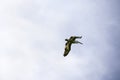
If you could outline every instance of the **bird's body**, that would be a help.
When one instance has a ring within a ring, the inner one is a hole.
[[[65,47],[64,56],[67,56],[71,49],[71,45],[73,44],[69,43],[66,43]]]
[[[65,41],[67,41],[65,45],[65,49],[63,57],[64,55],[64,57],[67,56],[71,49],[71,45],[77,43],[83,44],[81,42],[77,41],[74,40],[77,38],[82,38],[82,36],[78,37],[79,36],[72,36],[68,39],[65,39]]]

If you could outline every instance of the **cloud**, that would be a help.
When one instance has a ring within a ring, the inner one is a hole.
[[[110,1],[108,2],[104,0],[93,1],[84,0],[86,1],[57,1],[51,0],[53,1],[33,0],[28,1],[26,0],[20,0],[16,1],[12,0],[9,1],[5,0],[4,2],[0,1],[0,7],[1,11],[0,16],[0,38],[1,36],[0,43],[0,76],[0,80],[41,80],[80,80],[110,80],[114,79],[115,80],[119,80],[119,76],[116,75],[119,74],[119,68],[120,64],[118,64],[119,58],[119,22],[118,24],[119,19],[117,11],[118,6],[114,6],[118,2]],[[64,39],[72,35],[81,35],[84,37],[80,41],[84,43],[84,45],[73,45],[70,53],[67,57],[63,58],[64,44],[65,44]]]

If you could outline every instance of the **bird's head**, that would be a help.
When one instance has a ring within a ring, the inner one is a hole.
[[[68,41],[68,39],[65,39],[65,41]]]

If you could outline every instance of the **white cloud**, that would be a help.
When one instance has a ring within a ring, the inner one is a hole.
[[[109,51],[112,51],[112,48],[108,41],[107,36],[108,36],[106,30],[109,27],[104,27],[108,25],[109,25],[109,21],[112,21],[112,18],[107,18],[111,15],[107,16],[105,15],[109,14],[105,10],[109,9],[110,8],[109,7],[105,1],[91,1],[91,2],[87,0],[83,1],[77,1],[79,0],[73,1],[53,1],[55,0],[50,1],[44,0],[46,1],[40,0],[29,0],[31,1],[25,0],[17,0],[19,1],[11,0],[3,0],[5,1],[0,1],[0,37],[0,73],[0,80],[56,80],[77,80],[75,79],[81,80],[79,79],[86,80],[101,80],[102,76],[107,74],[109,69],[106,68],[108,68],[104,61],[106,56],[108,55]],[[64,59],[62,52],[63,54],[64,48],[64,38],[68,37],[71,35],[82,35],[83,39],[80,41],[84,43],[84,45],[73,45],[70,54],[66,57]],[[104,8],[107,6],[108,8]],[[101,13],[98,12],[103,12]]]

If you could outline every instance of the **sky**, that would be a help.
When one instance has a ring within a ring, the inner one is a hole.
[[[118,0],[108,0],[71,0],[1,0],[0,3],[0,80],[120,80],[120,75],[119,77],[120,71],[120,35],[119,37],[120,29],[120,11],[119,7],[120,1]],[[83,45],[76,44],[72,45],[72,48],[68,56],[64,57],[63,56],[65,44],[65,39],[71,36],[83,36],[79,41],[83,43]]]

